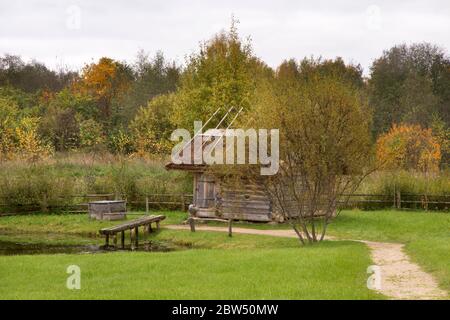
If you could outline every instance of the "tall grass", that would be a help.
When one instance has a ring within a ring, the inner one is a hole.
[[[190,176],[184,172],[166,171],[164,167],[165,159],[147,160],[121,158],[108,155],[97,156],[78,154],[63,154],[51,159],[35,163],[16,162],[5,162],[0,164],[0,203],[4,205],[1,210],[7,211],[22,205],[33,205],[42,211],[46,211],[53,207],[69,206],[81,201],[80,195],[104,193],[114,194],[118,197],[133,200],[150,193],[192,193],[192,186]]]
[[[385,195],[389,197],[384,199],[388,199],[399,198],[403,201],[410,201],[401,204],[402,208],[421,209],[449,210],[450,205],[442,203],[443,202],[450,202],[450,170],[447,169],[435,174],[426,174],[417,172],[401,171],[378,172],[368,177],[357,192],[370,195]],[[385,203],[365,203],[361,208],[367,209],[384,208],[393,206],[393,201],[390,200]],[[367,197],[367,199],[377,199],[373,197]],[[440,202],[439,204],[434,202]]]
[[[192,193],[192,179],[188,173],[176,171],[166,171],[164,165],[168,159],[143,160],[116,156],[109,154],[97,154],[67,153],[57,155],[50,159],[44,161],[33,163],[14,161],[0,163],[0,197],[1,211],[24,211],[23,205],[32,204],[35,210],[47,211],[57,207],[73,205],[87,200],[75,196],[90,194],[113,194],[119,198],[126,198],[130,203],[137,200],[141,200],[145,194],[171,194]],[[358,207],[366,209],[371,209],[393,207],[393,194],[400,194],[402,200],[450,201],[450,169],[433,175],[429,175],[404,171],[388,172],[379,172],[369,176],[361,186],[357,193],[373,195],[387,195],[389,200],[385,202],[366,202]],[[449,205],[429,205],[429,209],[448,210]],[[422,203],[408,205],[411,208],[425,208]],[[369,196],[365,199],[375,199]]]
[[[383,172],[379,172],[369,176],[362,186],[360,191],[363,193],[374,194],[384,194],[388,195],[398,192],[404,195],[450,195],[450,170],[446,170],[436,174],[426,174],[418,172],[401,171]]]

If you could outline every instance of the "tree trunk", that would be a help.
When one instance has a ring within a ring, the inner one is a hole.
[[[295,225],[296,224],[292,224],[292,226],[298,237],[302,245],[305,245],[305,243],[304,239],[302,235],[299,231]]]

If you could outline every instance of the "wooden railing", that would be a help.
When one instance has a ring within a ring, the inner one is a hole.
[[[151,209],[173,209],[187,211],[188,205],[192,202],[193,194],[154,194],[134,195],[133,199],[128,199],[126,195],[116,194],[97,194],[75,195],[64,197],[60,197],[62,204],[46,204],[45,199],[41,202],[32,201],[12,204],[4,203],[0,197],[0,215],[19,214],[47,211],[57,211],[75,213],[86,213],[88,210],[88,202],[98,200],[107,200],[122,199],[126,200],[128,208],[141,210],[145,208],[147,212]]]
[[[187,211],[189,204],[193,202],[193,194],[148,194],[136,195],[132,198],[128,199],[126,195],[114,194],[110,194],[95,194],[77,195],[61,198],[61,204],[46,204],[45,199],[41,202],[29,202],[9,204],[0,198],[0,215],[11,214],[24,214],[34,212],[51,211],[58,211],[74,213],[87,213],[88,201],[103,200],[123,199],[127,201],[128,210],[146,210],[147,212],[151,209],[173,209]],[[429,195],[403,194],[398,193],[390,195],[376,194],[354,194],[349,196],[347,202],[346,195],[340,198],[340,205],[346,208],[379,209],[387,208],[408,209],[437,210],[450,211],[450,195]]]

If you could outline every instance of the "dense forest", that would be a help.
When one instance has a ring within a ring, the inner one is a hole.
[[[358,89],[370,108],[372,118],[371,127],[374,141],[391,130],[413,127],[413,131],[431,129],[433,136],[440,145],[442,164],[448,163],[449,155],[450,97],[450,58],[445,50],[429,43],[401,44],[385,50],[382,56],[374,60],[370,70],[370,76],[366,78],[360,65],[346,64],[342,59],[298,58],[286,60],[274,70],[268,66],[255,55],[250,42],[241,40],[234,26],[227,32],[222,32],[201,45],[197,53],[189,56],[183,66],[167,60],[161,51],[151,58],[141,50],[133,62],[118,61],[105,57],[83,67],[81,71],[65,70],[51,70],[37,61],[24,62],[20,56],[6,54],[0,58],[0,160],[19,158],[34,160],[59,152],[79,150],[131,154],[144,157],[167,153],[170,146],[169,135],[175,127],[191,128],[193,120],[205,120],[219,107],[242,106],[246,115],[251,115],[253,107],[274,86],[282,86],[295,78],[307,79],[318,76],[329,76]]]

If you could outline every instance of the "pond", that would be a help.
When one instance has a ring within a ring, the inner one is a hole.
[[[26,242],[8,241],[0,240],[0,255],[25,255],[48,254],[90,254],[111,252],[118,251],[133,251],[156,252],[165,252],[177,250],[180,248],[178,247],[168,241],[147,241],[141,244],[138,249],[132,250],[129,246],[124,249],[116,249],[113,247],[108,247],[92,244],[79,245],[73,244],[52,244],[42,243]]]

